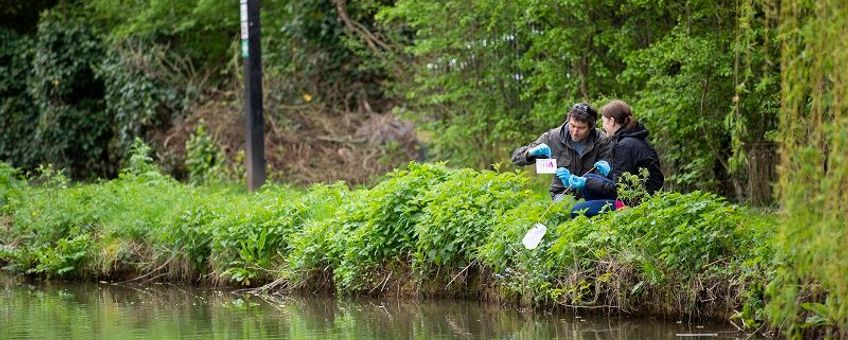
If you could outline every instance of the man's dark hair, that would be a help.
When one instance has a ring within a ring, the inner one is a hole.
[[[572,119],[587,124],[590,129],[594,129],[596,122],[598,118],[598,114],[596,110],[592,108],[589,104],[585,103],[576,103],[568,113],[567,121],[570,121]]]

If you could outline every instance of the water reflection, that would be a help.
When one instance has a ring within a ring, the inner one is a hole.
[[[548,338],[571,339],[670,339],[681,333],[715,334],[711,339],[742,336],[731,332],[731,326],[682,323],[627,319],[582,318],[572,313],[553,315],[535,313],[465,301],[443,300],[377,300],[286,297],[267,299],[217,290],[190,288],[169,285],[131,286],[126,285],[53,283],[29,284],[7,278],[1,280],[3,289],[0,293],[0,339],[93,339],[97,338],[130,339],[206,338],[213,339],[245,338],[258,339],[324,339],[331,338],[354,339],[429,339],[440,338],[463,339],[539,339]]]

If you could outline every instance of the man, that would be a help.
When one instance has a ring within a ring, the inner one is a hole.
[[[562,178],[568,178],[570,174],[581,176],[593,168],[596,161],[605,159],[608,147],[606,135],[595,127],[598,115],[596,110],[585,103],[579,103],[574,105],[566,117],[566,121],[563,125],[545,132],[535,141],[514,151],[512,158],[512,162],[517,165],[530,165],[540,158],[554,158],[557,162],[557,166],[561,168],[553,178],[550,189],[552,200],[560,200],[568,185],[563,183]],[[576,190],[571,190],[572,195],[579,196]]]

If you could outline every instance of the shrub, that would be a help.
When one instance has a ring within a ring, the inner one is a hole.
[[[773,218],[727,203],[723,198],[707,193],[662,193],[643,199],[640,205],[592,217],[570,218],[572,198],[553,204],[525,189],[526,177],[519,173],[450,169],[441,164],[410,164],[406,169],[394,171],[374,188],[350,190],[344,183],[312,186],[303,192],[291,188],[268,185],[257,194],[221,187],[186,186],[159,174],[149,160],[143,143],[137,143],[128,168],[116,180],[68,187],[67,179],[50,167],[44,167],[32,186],[21,189],[22,200],[8,208],[9,228],[1,232],[0,260],[11,270],[45,276],[105,276],[141,272],[152,279],[168,275],[169,279],[200,279],[211,282],[250,285],[273,282],[275,287],[326,289],[345,294],[361,293],[394,277],[399,288],[408,283],[440,285],[461,275],[482,278],[478,284],[498,289],[506,296],[547,305],[604,307],[626,311],[651,307],[665,313],[698,313],[700,307],[721,305],[722,311],[739,310],[736,317],[751,327],[763,321],[764,291],[773,270]],[[520,238],[537,222],[550,227],[542,243],[534,250],[523,249]]]
[[[39,22],[32,72],[28,82],[29,92],[38,110],[38,119],[35,127],[34,142],[38,147],[29,152],[40,152],[38,159],[61,168],[69,168],[73,177],[78,178],[108,175],[116,170],[109,160],[108,147],[112,134],[112,118],[104,109],[104,84],[96,75],[96,66],[102,58],[104,52],[99,38],[94,30],[77,11],[62,5],[43,13]]]
[[[613,285],[618,288],[608,290],[616,295],[606,297],[626,310],[646,289],[660,287],[680,287],[679,291],[659,289],[662,293],[692,304],[686,308],[694,308],[700,291],[688,284],[698,276],[719,277],[739,275],[748,268],[762,265],[768,255],[761,252],[772,247],[773,226],[761,217],[752,219],[750,211],[726,203],[724,199],[712,194],[696,192],[690,194],[664,193],[651,197],[638,206],[588,219],[581,217],[563,223],[555,229],[555,239],[548,250],[542,273],[550,278],[547,284],[555,288],[547,289],[550,297],[566,303],[584,304],[582,298],[591,285]],[[741,289],[727,297],[728,301],[740,300]],[[578,279],[556,280],[583,272]],[[703,273],[721,267],[719,272],[708,274]],[[593,284],[591,280],[598,280],[601,275],[605,279]],[[763,278],[745,278],[758,279],[761,285]]]
[[[291,247],[292,235],[304,222],[308,215],[310,207],[304,205],[300,193],[284,187],[269,187],[265,186],[259,195],[253,196],[248,200],[243,199],[229,202],[227,214],[214,221],[210,227],[213,232],[211,243],[212,260],[213,266],[219,272],[219,276],[247,285],[257,281],[270,281],[280,276],[279,272]]]
[[[166,53],[160,46],[128,40],[122,43],[115,43],[105,46],[105,56],[94,67],[95,75],[103,84],[104,114],[112,118],[114,122],[113,133],[115,137],[110,152],[122,160],[128,153],[135,138],[145,138],[147,133],[156,128],[162,128],[169,125],[186,104],[177,85],[168,71],[161,65]]]
[[[365,193],[363,205],[352,217],[361,220],[359,226],[351,231],[346,240],[340,264],[335,270],[336,283],[340,289],[347,291],[355,291],[367,283],[375,269],[392,262],[406,262],[415,248],[418,237],[416,224],[427,202],[422,199],[425,194],[447,179],[451,172],[442,164],[424,164],[410,163],[406,170],[397,170],[387,175],[386,179]]]
[[[528,199],[501,215],[496,217],[496,223],[479,250],[477,258],[485,267],[490,269],[499,285],[503,286],[506,292],[520,296],[525,295],[530,298],[535,295],[541,295],[540,287],[545,287],[549,277],[543,270],[539,270],[547,259],[540,256],[550,246],[555,227],[569,219],[571,207],[576,202],[568,195],[564,200],[555,204],[547,200]],[[546,235],[536,250],[531,251],[524,248],[522,239],[529,229],[534,227],[536,223],[541,223],[547,227]]]
[[[21,181],[19,170],[4,162],[0,162],[0,216],[4,216],[14,211],[16,203],[20,201],[26,184]]]
[[[186,158],[185,162],[189,177],[189,182],[193,184],[203,184],[223,181],[227,179],[226,156],[217,146],[212,139],[207,133],[204,123],[202,121],[197,126],[194,132],[186,142]]]
[[[11,163],[11,165],[26,169],[32,168],[34,164],[32,137],[37,121],[37,114],[33,107],[33,100],[27,91],[26,87],[28,75],[32,67],[32,61],[34,53],[34,44],[31,38],[17,34],[4,28],[0,28],[0,126],[4,126],[0,133],[0,159]]]
[[[363,191],[350,191],[341,182],[332,186],[322,185],[313,185],[303,199],[303,204],[310,208],[310,216],[304,220],[298,231],[292,234],[291,249],[287,261],[290,272],[289,280],[298,285],[306,283],[314,274],[323,273],[338,266],[341,260],[345,242],[350,231],[361,225],[361,213],[363,206]]]
[[[500,173],[489,171],[478,172],[468,169],[454,171],[445,181],[434,186],[424,194],[421,199],[425,205],[416,225],[416,231],[418,238],[413,256],[413,266],[423,273],[433,268],[444,267],[455,267],[468,264],[474,260],[478,250],[494,227],[497,218],[516,206],[531,194],[522,187],[527,179],[516,172]]]

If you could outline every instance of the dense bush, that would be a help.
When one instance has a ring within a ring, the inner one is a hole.
[[[93,0],[79,6],[89,11],[93,22],[105,30],[110,40],[120,42],[129,39],[143,39],[149,41],[156,41],[165,45],[173,45],[176,52],[190,57],[198,66],[215,67],[230,56],[237,35],[239,18],[238,3],[229,3],[216,1],[196,0],[175,2],[151,0],[149,1],[127,2],[116,0]]]
[[[188,90],[179,89],[181,75],[173,75],[163,61],[166,52],[162,48],[129,41],[114,43],[106,42],[103,31],[97,29],[87,14],[70,5],[62,5],[43,12],[35,36],[20,35],[5,28],[0,29],[3,38],[0,47],[0,118],[6,127],[0,134],[0,158],[26,170],[34,169],[38,164],[53,164],[57,167],[67,169],[72,177],[77,179],[114,176],[120,162],[124,160],[135,137],[147,137],[151,130],[166,128],[186,104]]]
[[[525,189],[526,179],[518,173],[450,169],[441,164],[411,164],[390,174],[374,188],[349,190],[344,184],[311,186],[306,191],[271,185],[252,195],[220,184],[214,187],[183,185],[159,173],[143,144],[136,144],[129,166],[118,179],[85,185],[69,185],[61,173],[46,167],[31,187],[1,182],[14,197],[3,210],[10,227],[0,234],[0,260],[8,270],[44,276],[158,279],[204,281],[222,284],[255,285],[274,283],[273,287],[327,289],[346,294],[371,293],[388,285],[409,294],[422,289],[427,294],[478,292],[486,287],[496,288],[504,298],[519,297],[528,303],[604,307],[628,311],[644,310],[668,314],[687,313],[730,316],[732,310],[747,308],[740,315],[750,326],[762,321],[762,290],[769,272],[773,231],[770,218],[732,205],[712,194],[661,194],[643,201],[641,205],[590,219],[567,217],[574,200],[551,205]],[[523,234],[538,221],[550,227],[538,250],[525,250],[520,243]],[[715,297],[714,302],[701,301],[705,293]]]
[[[20,177],[19,170],[4,162],[0,162],[0,211],[2,214],[6,214],[10,213],[17,203],[21,199],[22,191],[24,184]]]
[[[344,245],[340,263],[334,272],[338,285],[344,289],[357,289],[370,282],[369,272],[376,272],[379,267],[394,261],[407,262],[415,249],[420,238],[420,232],[417,227],[427,203],[424,199],[425,193],[439,190],[436,188],[449,177],[449,170],[442,165],[422,164],[411,164],[408,169],[395,171],[387,175],[386,179],[365,194],[362,205],[354,215],[358,223],[356,227],[351,229]]]
[[[478,172],[468,169],[456,170],[445,182],[436,185],[420,198],[425,205],[416,228],[418,239],[412,263],[421,269],[439,268],[443,267],[454,268],[465,266],[475,261],[478,249],[484,242],[488,234],[492,232],[496,219],[529,197],[529,192],[523,189],[525,178],[515,173],[497,173],[489,171]]]
[[[295,286],[307,286],[318,282],[322,284],[321,279],[332,279],[333,269],[340,266],[350,231],[362,225],[365,191],[350,191],[341,182],[331,186],[321,184],[310,187],[309,192],[304,197],[302,203],[310,208],[310,218],[306,219],[303,224],[292,236],[291,244],[292,248],[286,262],[290,272],[283,275]]]
[[[570,203],[553,209],[551,216],[541,222],[550,228],[538,250],[526,251],[516,242],[535,221],[544,205],[534,202],[527,202],[502,216],[495,230],[481,249],[480,258],[483,264],[490,267],[506,291],[535,301],[575,306],[591,306],[625,310],[647,308],[670,313],[682,309],[694,313],[708,308],[698,300],[700,296],[714,294],[713,289],[740,301],[750,288],[766,282],[765,269],[772,267],[771,257],[774,219],[761,217],[751,218],[752,211],[729,205],[722,199],[714,195],[695,192],[690,194],[661,194],[646,200],[641,205],[589,219],[582,216],[574,219],[564,218]],[[710,289],[699,285],[702,281],[717,284]],[[762,310],[762,291],[755,294]],[[640,306],[646,300],[654,301],[651,307]]]
[[[0,158],[18,167],[27,168],[33,167],[35,159],[29,146],[33,145],[32,137],[37,121],[37,112],[33,107],[32,98],[27,91],[27,80],[34,52],[33,47],[34,43],[30,37],[18,34],[10,30],[0,27],[0,123],[3,127],[0,137]]]
[[[173,118],[177,117],[183,108],[188,105],[185,95],[187,89],[180,89],[179,77],[163,65],[166,52],[154,44],[133,43],[129,42],[107,45],[104,58],[95,65],[96,77],[103,82],[104,92],[105,114],[113,119],[112,131],[114,138],[110,147],[113,157],[123,159],[136,137],[146,138],[149,132],[169,126]]]
[[[214,255],[210,262],[215,270],[224,270],[219,275],[229,280],[247,285],[254,281],[267,282],[281,276],[282,266],[291,248],[292,234],[299,229],[309,215],[310,207],[303,204],[302,193],[290,189],[277,187],[267,187],[255,198],[238,200],[227,205],[229,213],[218,218],[210,225],[212,230],[211,251]]]
[[[39,22],[31,76],[28,82],[28,88],[37,109],[38,119],[35,127],[34,142],[38,147],[30,149],[29,152],[40,153],[38,159],[45,163],[51,163],[60,168],[70,169],[74,177],[79,178],[93,175],[104,176],[114,172],[115,163],[109,160],[108,146],[112,135],[112,118],[104,109],[103,95],[105,90],[103,82],[96,77],[96,68],[104,54],[103,46],[93,27],[76,10],[62,6],[44,12]]]

